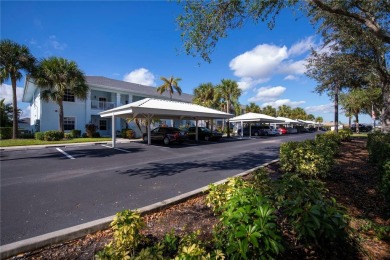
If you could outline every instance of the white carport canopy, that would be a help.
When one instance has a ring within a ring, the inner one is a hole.
[[[190,120],[196,120],[196,127],[199,120],[222,119],[227,119],[233,117],[233,115],[209,108],[194,104],[174,101],[164,100],[149,98],[145,98],[145,99],[104,111],[100,113],[101,117],[112,117],[112,137],[113,139],[112,144],[115,148],[115,118],[138,118],[147,120],[148,138],[148,144],[151,144],[150,133],[150,121],[153,119],[160,119],[162,118],[167,119]]]
[[[298,121],[303,124],[317,126],[315,125],[319,125],[320,124],[313,121],[302,120],[298,119],[297,121]]]
[[[249,113],[244,114],[234,117],[229,120],[229,122],[240,122],[242,131],[241,132],[241,136],[243,136],[243,122],[251,122],[270,123],[283,123],[286,121],[278,119],[274,117],[270,116],[264,114],[256,113],[249,112]],[[251,135],[251,130],[250,128],[249,134]]]
[[[298,124],[302,124],[302,123],[296,120],[290,119],[291,118],[281,117],[275,117],[280,120],[284,120],[286,124],[293,124],[291,125]]]

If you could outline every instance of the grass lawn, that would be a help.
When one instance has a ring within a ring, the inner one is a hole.
[[[352,137],[359,138],[367,138],[368,133],[366,132],[364,133],[358,133],[360,134],[354,133],[353,132]]]
[[[56,141],[46,141],[31,139],[12,139],[0,140],[0,147],[21,146],[38,145],[57,144],[76,143],[95,142],[106,141],[110,141],[113,139],[109,138],[73,138],[75,139]]]

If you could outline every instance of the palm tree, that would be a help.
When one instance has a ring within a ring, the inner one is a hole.
[[[257,113],[261,113],[261,109],[258,105],[253,102],[250,103],[250,104],[246,106],[245,111],[246,113],[250,112]]]
[[[227,79],[222,79],[221,84],[219,84],[216,88],[217,95],[216,95],[219,99],[223,109],[224,108],[225,108],[227,113],[230,113],[232,109],[235,110],[239,107],[239,103],[238,100],[241,94],[241,89],[239,89],[237,82]],[[228,121],[227,128],[227,136],[230,137],[230,128],[229,123]],[[236,111],[236,113],[238,113],[241,111]]]
[[[6,105],[5,100],[4,98],[0,100],[0,127],[8,127],[12,126],[12,120],[13,112],[13,108],[11,104],[7,104]],[[19,109],[19,113],[18,116],[20,114],[20,110]]]
[[[163,84],[157,88],[157,92],[158,92],[162,95],[164,92],[169,91],[170,96],[170,100],[172,100],[172,96],[175,90],[180,96],[182,92],[182,91],[178,83],[181,79],[182,78],[175,78],[172,76],[168,79],[164,77],[160,77],[160,78],[163,82]]]
[[[63,107],[64,95],[69,93],[82,100],[86,99],[89,88],[86,83],[84,74],[78,67],[74,61],[68,61],[67,59],[55,57],[50,57],[52,58],[43,59],[40,63],[35,74],[33,76],[35,80],[35,84],[42,89],[41,94],[41,99],[45,101],[52,101],[58,104],[59,108],[59,127],[61,132],[64,133],[64,125],[63,123],[64,111]]]
[[[276,117],[277,112],[275,108],[269,105],[268,105],[262,109],[263,114],[265,114],[271,116]]]
[[[198,86],[198,87],[194,89],[193,93],[194,93],[193,103],[196,104],[211,108],[216,108],[215,95],[215,91],[214,87],[212,83],[203,83]]]
[[[318,124],[318,128],[319,130],[320,124],[324,123],[323,122],[323,118],[320,116],[315,119],[315,120]]]
[[[290,117],[291,113],[291,107],[286,105],[283,105],[278,107],[277,116],[284,117]]]
[[[17,102],[16,85],[17,81],[22,78],[22,70],[30,74],[34,69],[36,60],[31,54],[27,46],[17,44],[17,43],[7,39],[0,41],[0,82],[2,83],[6,80],[10,79],[12,87],[13,95],[13,101],[12,105],[13,109],[13,131],[12,138],[15,139],[17,138],[18,126],[18,113]]]

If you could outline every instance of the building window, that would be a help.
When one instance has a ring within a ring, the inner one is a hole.
[[[71,90],[67,89],[65,89],[64,96],[63,102],[64,101],[71,102],[75,102],[75,98],[74,94]]]
[[[134,94],[132,101],[133,102],[139,101],[140,100],[145,99],[145,97],[139,96],[135,96]]]
[[[107,121],[105,120],[100,120],[99,123],[99,129],[102,130],[107,130]]]
[[[64,117],[64,130],[74,130],[75,128],[75,118],[73,117]]]

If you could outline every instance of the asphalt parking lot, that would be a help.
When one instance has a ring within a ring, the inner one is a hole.
[[[233,138],[215,142],[186,143],[181,145],[175,144],[168,146],[157,144],[149,145],[139,142],[120,144],[114,149],[104,144],[77,146],[60,146],[41,149],[0,151],[1,173],[1,246],[10,243],[112,215],[124,209],[134,209],[149,205],[204,186],[231,176],[278,158],[279,147],[282,142],[297,140],[312,139],[315,133],[244,139]]]

